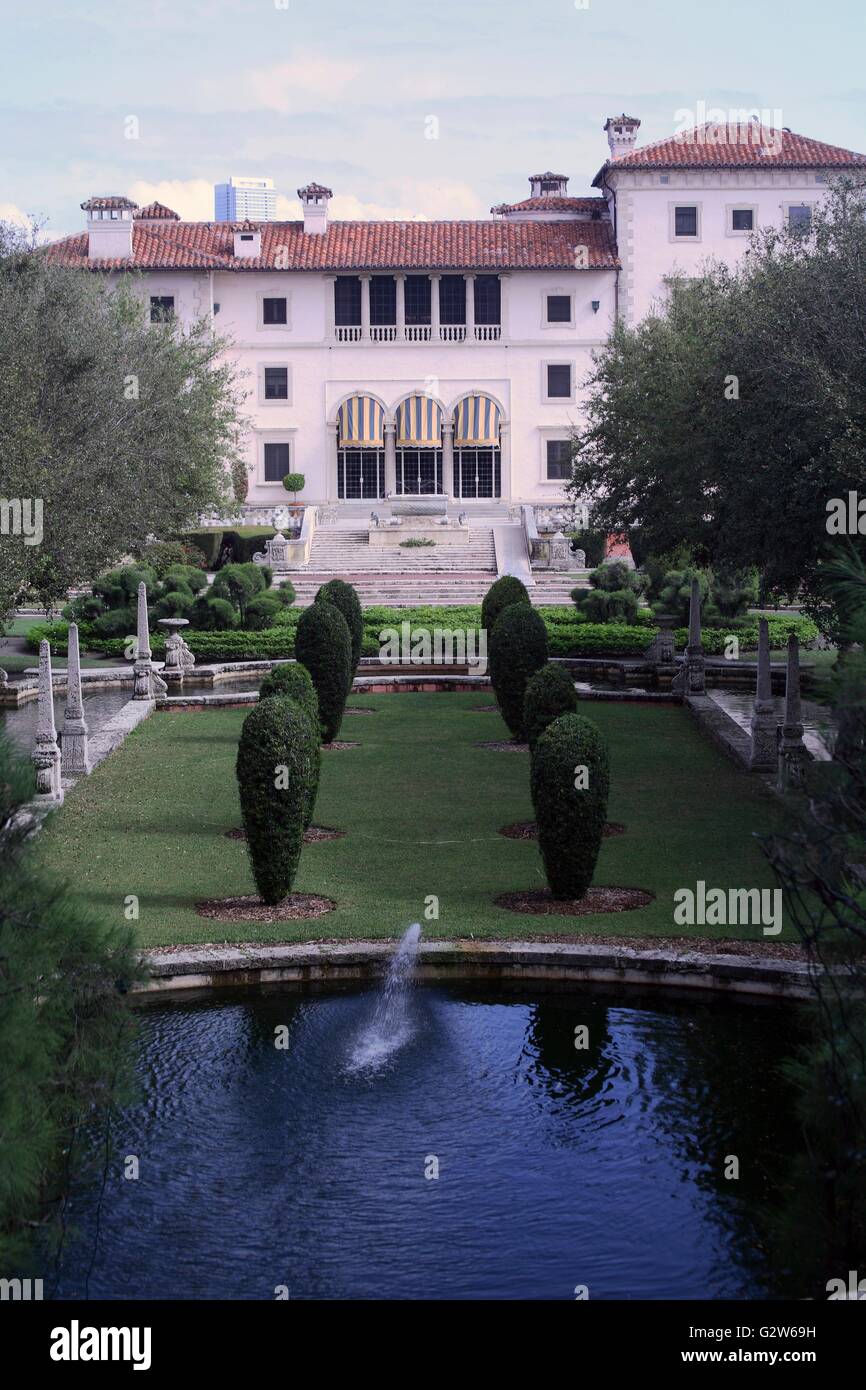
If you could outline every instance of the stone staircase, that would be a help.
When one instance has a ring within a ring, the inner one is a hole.
[[[493,529],[488,526],[470,527],[469,545],[450,545],[440,541],[435,547],[380,549],[369,546],[368,529],[345,524],[318,528],[313,539],[309,565],[289,575],[296,592],[296,604],[303,607],[312,602],[319,587],[335,576],[353,584],[364,607],[375,605],[406,607],[429,605],[457,606],[479,604],[497,575]],[[531,591],[533,604],[570,604],[570,591],[583,580],[578,575],[535,573],[536,585]]]

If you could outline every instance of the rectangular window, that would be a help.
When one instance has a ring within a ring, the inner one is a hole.
[[[337,276],[335,283],[335,326],[356,326],[361,324],[361,285],[360,278],[356,276]]]
[[[382,276],[374,275],[370,281],[370,323],[375,326],[392,325],[396,324],[396,282],[392,276]]]
[[[698,214],[696,206],[676,206],[674,217],[674,232],[676,237],[696,237],[698,233],[697,224]]]
[[[571,297],[567,295],[548,295],[547,300],[547,323],[571,323]]]
[[[747,232],[754,230],[754,213],[752,208],[736,208],[732,210],[732,231]]]
[[[443,325],[465,324],[465,295],[466,283],[461,275],[442,275],[440,282],[440,320]]]
[[[174,316],[174,296],[150,296],[150,319],[152,323],[171,321]]]
[[[811,219],[811,210],[809,206],[805,205],[791,205],[788,210],[788,225],[791,230],[806,230],[809,228]]]
[[[287,325],[287,300],[283,297],[265,297],[262,301],[262,317],[264,325]]]
[[[264,443],[264,481],[279,483],[290,471],[290,447],[288,443]]]
[[[492,275],[477,275],[474,284],[475,323],[483,325],[499,325],[501,320],[501,314],[500,281],[498,276]]]
[[[409,325],[429,325],[431,321],[431,283],[428,276],[408,275],[405,280],[405,322]]]
[[[572,393],[572,369],[570,364],[548,364],[547,369],[547,397],[552,398],[570,398]]]
[[[567,440],[546,440],[546,475],[548,480],[555,481],[568,480],[571,476],[571,442]]]
[[[284,367],[264,367],[264,390],[265,400],[288,400],[288,369]]]

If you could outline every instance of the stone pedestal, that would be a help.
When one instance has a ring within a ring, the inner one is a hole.
[[[195,658],[182,636],[182,629],[189,625],[189,620],[178,618],[159,619],[159,625],[164,628],[166,635],[165,661],[161,677],[168,689],[182,686],[185,674],[195,666]]]
[[[772,694],[769,637],[767,620],[761,617],[759,624],[758,664],[756,693],[750,727],[751,739],[750,768],[754,771],[771,771],[776,769],[778,757],[778,726]]]
[[[68,640],[67,696],[64,715],[61,755],[61,774],[66,777],[88,775],[90,771],[88,743],[88,729],[84,716],[81,682],[78,624],[70,623]]]
[[[557,530],[550,539],[550,568],[555,571],[566,572],[572,568],[573,558],[569,541],[561,530]]]
[[[277,574],[286,574],[290,571],[289,554],[289,542],[280,529],[276,534],[265,542],[265,548],[263,552],[255,552],[253,556],[253,563],[260,565],[267,565]]]
[[[61,757],[57,739],[54,712],[51,656],[48,642],[44,639],[40,644],[39,663],[37,731],[32,759],[36,772],[36,802],[60,805],[64,799],[61,783]]]

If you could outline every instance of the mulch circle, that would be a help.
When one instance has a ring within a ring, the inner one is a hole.
[[[504,837],[519,840],[537,840],[537,825],[535,821],[513,822],[499,829],[499,833]],[[606,822],[603,832],[603,838],[623,834],[626,828],[623,824],[615,822]]]
[[[527,752],[529,746],[527,742],[522,742],[511,740],[490,740],[476,742],[474,746],[495,751],[520,752]]]
[[[355,748],[361,745],[356,741],[347,741],[335,740],[321,745],[322,751],[341,751]]]
[[[267,923],[290,920],[317,918],[335,909],[335,900],[314,894],[292,893],[275,905],[264,904],[257,894],[206,900],[196,903],[196,913],[202,917],[217,921],[234,922],[240,920]]]
[[[542,915],[575,916],[624,912],[645,906],[654,900],[655,895],[645,890],[616,887],[591,888],[580,900],[555,900],[548,889],[515,891],[498,895],[494,900],[495,905],[521,914]]]
[[[303,843],[308,844],[333,840],[345,837],[345,831],[323,826],[312,825],[304,832]],[[235,828],[224,832],[226,838],[243,841],[247,838],[244,829]]]

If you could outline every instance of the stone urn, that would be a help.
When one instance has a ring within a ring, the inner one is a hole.
[[[159,626],[163,628],[166,634],[165,662],[161,677],[169,688],[182,686],[186,672],[195,665],[195,658],[182,636],[182,629],[189,625],[189,620],[182,618],[164,618],[158,620]]]

